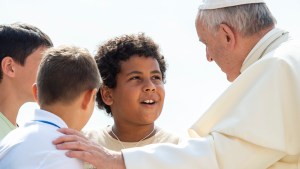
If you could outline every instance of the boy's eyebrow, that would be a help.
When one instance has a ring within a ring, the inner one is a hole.
[[[159,70],[155,70],[151,71],[151,74],[161,74],[161,71]]]
[[[126,74],[128,76],[135,74],[142,74],[142,72],[138,71],[133,71]]]
[[[142,72],[138,71],[134,71],[130,72],[126,75],[129,76],[135,74],[142,74]],[[161,71],[159,70],[155,70],[151,71],[151,74],[161,74]]]

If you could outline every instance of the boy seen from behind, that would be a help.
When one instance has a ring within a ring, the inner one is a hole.
[[[64,128],[68,127],[78,130],[82,129],[89,119],[94,109],[95,98],[100,84],[100,75],[96,63],[87,50],[71,46],[63,46],[47,50],[38,70],[37,83],[33,85],[33,92],[36,100],[40,106],[40,109],[35,110],[34,118],[24,124],[7,135],[2,141],[0,145],[0,166],[4,168],[16,169],[17,168],[59,168],[63,169],[67,168],[78,169],[83,167],[83,163],[79,160],[71,158],[65,157],[65,151],[57,150],[52,143],[53,140],[62,134],[56,130],[59,128]]]

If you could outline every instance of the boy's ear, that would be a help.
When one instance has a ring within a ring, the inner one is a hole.
[[[37,103],[39,102],[38,99],[38,95],[37,97],[38,93],[37,85],[35,82],[32,87],[32,90],[34,98]]]
[[[97,91],[99,90],[96,89],[92,89],[94,90],[89,90],[84,93],[82,104],[82,109],[86,110],[87,108],[88,110],[89,106],[90,103],[95,101]]]
[[[109,106],[113,104],[113,99],[111,89],[106,86],[102,87],[101,87],[99,92],[101,92],[101,96],[103,101],[106,105],[110,105]]]
[[[16,64],[14,60],[11,57],[7,56],[8,57],[4,57],[1,63],[1,66],[3,74],[5,74],[10,77],[14,77],[15,75],[15,64]]]

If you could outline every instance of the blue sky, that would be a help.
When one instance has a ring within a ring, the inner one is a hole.
[[[138,0],[127,0],[125,1],[115,0],[45,0],[41,1],[37,0],[0,0],[1,9],[0,14],[0,23],[26,22],[37,26],[49,35],[53,41],[55,46],[63,44],[71,44],[87,48],[93,54],[100,43],[108,39],[122,34],[143,32],[154,39],[159,44],[168,64],[167,76],[165,105],[162,114],[155,124],[177,134],[183,134],[192,123],[203,114],[209,106],[229,85],[224,74],[220,70],[215,63],[206,62],[204,46],[199,43],[194,26],[194,22],[200,0],[154,0],[150,1]],[[279,0],[268,0],[266,1],[278,22],[278,27],[289,30],[294,37],[300,39],[300,32],[298,31],[300,26],[300,0],[285,0],[284,2]],[[107,117],[100,111],[96,108],[94,113],[86,128],[96,127],[100,128],[112,123],[111,119]],[[34,106],[28,103],[21,111],[26,114],[19,117],[20,120],[24,119]]]

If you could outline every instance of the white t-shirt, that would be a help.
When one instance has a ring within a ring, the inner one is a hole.
[[[142,140],[138,142],[125,142],[119,141],[111,136],[108,132],[111,131],[112,126],[108,126],[108,127],[101,129],[95,130],[97,129],[85,131],[84,133],[87,138],[92,141],[111,150],[118,151],[120,151],[125,148],[139,147],[150,144],[159,143],[167,143],[178,144],[180,140],[179,141],[179,137],[162,129],[163,128],[156,127],[156,133],[152,136],[146,139]]]
[[[83,162],[79,160],[74,158],[70,158],[65,155],[65,151],[61,150],[57,150],[55,146],[51,142],[63,134],[56,130],[61,127],[66,128],[67,126],[63,120],[57,116],[49,112],[43,110],[37,109],[34,114],[34,117],[28,121],[18,128],[9,133],[0,143],[0,168],[15,169],[19,168],[26,169],[32,169],[36,168],[43,169],[83,169]]]
[[[156,133],[152,136],[144,140],[142,140],[138,142],[123,142],[116,139],[112,137],[109,133],[112,129],[112,125],[102,129],[95,129],[84,131],[85,136],[90,140],[94,142],[111,150],[118,151],[120,151],[125,148],[139,147],[152,144],[159,143],[168,143],[177,144],[183,139],[181,139],[177,136],[164,130],[163,129],[156,126]],[[84,168],[87,169],[95,169],[95,167],[89,163],[85,163]]]

